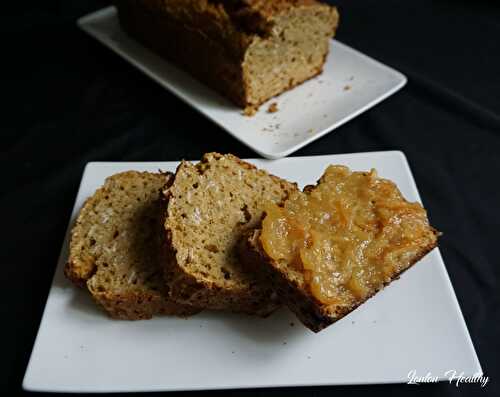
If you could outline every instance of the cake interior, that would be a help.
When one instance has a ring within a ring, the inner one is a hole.
[[[275,17],[269,36],[256,36],[246,53],[243,65],[243,74],[246,87],[247,103],[251,106],[256,106],[322,72],[322,68],[329,51],[329,41],[334,33],[333,28],[337,23],[338,15],[335,10],[321,6],[311,6],[309,7],[300,7],[289,12]]]

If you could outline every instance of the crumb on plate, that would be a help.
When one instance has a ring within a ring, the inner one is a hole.
[[[250,117],[256,114],[257,112],[257,108],[251,106],[247,106],[243,111],[243,115]]]
[[[278,111],[278,106],[276,102],[274,102],[270,104],[267,110],[268,113],[274,113]]]

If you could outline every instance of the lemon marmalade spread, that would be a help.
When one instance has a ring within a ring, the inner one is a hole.
[[[425,209],[419,204],[407,202],[393,182],[378,178],[375,170],[368,172],[352,172],[345,166],[329,166],[317,186],[306,191],[292,194],[282,208],[272,203],[267,206],[260,237],[262,247],[268,256],[279,263],[284,263],[292,270],[301,272],[310,291],[320,302],[330,305],[349,305],[369,297],[436,244],[437,237],[428,222]]]

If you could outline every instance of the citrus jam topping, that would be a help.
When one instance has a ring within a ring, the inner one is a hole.
[[[425,209],[419,204],[406,202],[393,182],[378,178],[375,170],[368,172],[352,172],[345,166],[328,166],[319,185],[305,193],[299,192],[293,194],[282,208],[272,203],[267,206],[260,237],[263,248],[269,257],[280,263],[285,262],[294,270],[301,272],[313,295],[321,302],[327,304],[348,305],[368,297],[379,289],[394,276],[406,268],[430,245],[435,243],[436,237],[428,222]]]

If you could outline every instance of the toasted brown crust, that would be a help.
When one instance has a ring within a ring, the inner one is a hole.
[[[185,28],[198,32],[203,40],[219,43],[226,50],[229,57],[236,60],[243,60],[246,51],[251,44],[255,36],[265,38],[272,34],[273,22],[276,18],[295,9],[304,9],[313,7],[317,10],[328,10],[337,15],[336,8],[315,0],[115,0],[114,3],[118,10],[121,23],[122,21],[120,13],[140,12],[149,18],[157,17],[166,24],[174,20],[181,29],[179,33],[185,33]],[[134,21],[138,22],[150,22],[154,19]],[[134,15],[127,15],[127,18],[134,17]],[[128,18],[127,22],[134,20]],[[158,40],[158,36],[152,38]],[[176,41],[179,36],[175,36]]]
[[[82,288],[86,286],[86,282],[92,272],[94,268],[93,262],[90,265],[91,271],[83,273],[78,265],[75,260],[67,259],[69,260],[65,263],[64,270],[64,274],[66,278],[72,282],[76,286]],[[85,273],[89,274],[88,277]]]
[[[168,180],[172,177],[172,173],[160,174],[141,173],[133,171],[128,171],[109,177],[104,186],[97,190],[92,196],[87,199],[81,209],[71,234],[70,249],[70,254],[64,269],[64,275],[78,287],[87,288],[95,301],[113,318],[131,320],[148,319],[155,315],[160,314],[176,315],[184,317],[197,313],[202,309],[176,303],[168,298],[168,291],[166,287],[162,290],[145,289],[141,291],[137,290],[123,290],[119,292],[112,290],[98,290],[92,287],[89,283],[98,269],[97,258],[82,247],[82,242],[85,237],[85,231],[79,226],[88,221],[89,214],[92,213],[94,205],[112,195],[114,191],[107,185],[111,181],[116,182],[120,181],[124,183],[131,180],[139,182],[145,181],[149,178],[163,177]],[[158,200],[160,195],[158,191]]]
[[[106,310],[109,316],[116,319],[129,320],[139,320],[150,319],[154,316],[161,315],[173,315],[181,317],[188,317],[201,311],[202,309],[187,305],[181,305],[159,294],[135,293],[120,294],[104,293],[95,293],[91,295],[95,301]]]
[[[393,276],[390,281],[385,283],[382,288],[375,291],[364,299],[348,307],[344,307],[340,310],[333,312],[324,304],[317,299],[309,290],[302,287],[288,277],[275,262],[275,261],[266,254],[260,242],[260,231],[256,230],[247,235],[240,245],[240,251],[241,257],[246,266],[260,272],[267,278],[277,293],[278,296],[298,318],[301,322],[314,332],[318,332],[342,318],[357,308],[393,281],[399,278],[402,273],[411,267],[437,246],[437,242],[428,246],[423,248],[419,254],[411,262],[409,266]],[[436,236],[440,233],[433,229]]]
[[[177,64],[201,81],[228,98],[240,107],[246,106],[246,99],[243,85],[241,83],[243,78],[239,60],[232,55],[234,50],[228,49],[225,45],[196,29],[190,29],[180,21],[170,17],[168,13],[160,13],[151,11],[143,2],[135,1],[119,1],[117,4],[121,26],[128,34],[163,57]],[[192,53],[197,54],[198,59],[193,59]],[[191,51],[186,51],[187,47]]]
[[[192,273],[189,267],[179,263],[177,259],[177,250],[172,236],[175,231],[168,220],[170,206],[172,198],[172,193],[168,184],[164,190],[163,205],[164,209],[163,213],[164,225],[162,251],[165,277],[169,288],[170,297],[174,300],[181,303],[218,310],[225,310],[261,316],[267,316],[277,309],[280,305],[274,290],[267,285],[260,282],[250,274],[244,284],[234,284],[222,287],[216,280],[202,279]],[[223,155],[216,153],[209,153],[204,156],[200,163],[208,162],[210,158],[219,159],[223,157],[230,159],[240,166],[248,170],[256,170],[256,167],[231,155]],[[266,175],[282,187],[284,193],[289,189],[297,189],[296,185],[285,181],[275,176]]]
[[[95,259],[91,256],[75,255],[72,249],[72,245],[75,240],[74,234],[76,225],[83,221],[84,214],[92,205],[96,198],[96,196],[100,194],[100,189],[92,196],[87,198],[84,203],[77,218],[75,225],[71,232],[70,249],[69,257],[64,267],[64,276],[71,281],[78,287],[85,287],[88,279],[92,276],[95,271]]]
[[[150,319],[154,316],[159,315],[173,315],[181,317],[187,317],[195,314],[201,311],[201,308],[180,304],[160,294],[142,293],[127,293],[115,294],[108,292],[101,293],[91,293],[92,298],[98,305],[104,309],[111,318],[125,320],[139,320]],[[74,262],[69,261],[65,264],[64,271],[65,276],[78,287],[85,288],[87,280],[83,279],[76,269]]]

